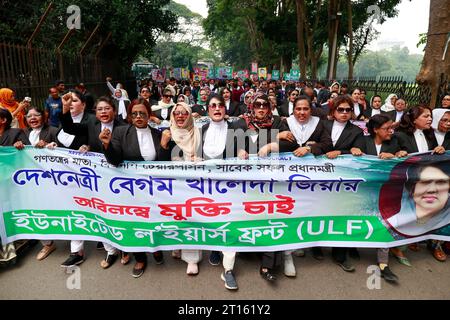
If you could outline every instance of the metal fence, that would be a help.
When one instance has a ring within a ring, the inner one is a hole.
[[[346,83],[349,87],[350,90],[357,87],[363,89],[372,94],[386,96],[390,94],[395,94],[406,101],[410,105],[424,104],[429,105],[432,100],[432,94],[431,87],[418,84],[414,82],[409,82],[403,81],[403,77],[362,77],[351,79],[342,79],[336,80],[341,84]],[[442,73],[440,81],[440,90],[437,99],[437,104],[439,104],[443,96],[449,92],[450,92],[450,78]],[[332,81],[324,80],[327,86],[331,86]]]
[[[94,56],[81,56],[73,57],[63,53],[59,53],[55,51],[34,48],[6,43],[0,43],[0,87],[7,87],[13,89],[16,94],[16,99],[21,99],[26,96],[32,97],[32,105],[40,107],[48,96],[48,91],[50,87],[54,86],[57,80],[64,80],[67,89],[73,87],[78,83],[83,82],[90,93],[97,97],[106,94],[110,94],[106,84],[106,77],[109,76],[115,81],[123,83],[125,87],[132,97],[136,90],[136,82],[130,70],[124,70],[118,61],[102,59]]]

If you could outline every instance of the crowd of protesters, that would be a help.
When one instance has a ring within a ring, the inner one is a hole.
[[[150,80],[141,80],[137,89],[138,98],[131,101],[130,96],[122,84],[113,85],[109,77],[104,89],[109,93],[95,100],[82,83],[68,91],[60,80],[51,88],[44,106],[35,106],[27,100],[16,100],[13,90],[6,88],[0,89],[0,146],[12,146],[22,150],[26,144],[42,149],[60,147],[85,152],[89,151],[103,153],[109,163],[117,165],[124,161],[188,161],[192,162],[229,157],[248,158],[249,154],[256,154],[263,157],[275,152],[292,152],[297,158],[310,154],[334,159],[345,154],[356,156],[371,155],[384,159],[400,158],[418,152],[439,155],[450,149],[450,94],[442,97],[440,108],[433,109],[424,105],[411,106],[403,97],[391,93],[385,100],[379,95],[368,97],[364,88],[354,88],[335,82],[328,88],[322,80],[312,84],[305,82],[230,79],[226,80],[178,81],[172,78],[161,84]],[[267,281],[276,281],[276,268],[282,265],[284,274],[289,277],[297,276],[293,256],[305,256],[305,249],[288,251],[261,253],[260,275]],[[419,251],[418,243],[407,246],[389,249],[377,249],[377,257],[382,276],[388,281],[397,282],[398,278],[390,268],[389,258],[390,251],[404,266],[411,266],[405,250]],[[211,251],[208,259],[211,265],[223,265],[221,276],[227,289],[234,290],[238,288],[234,270],[237,253],[232,251],[219,252]],[[202,250],[173,250],[169,256],[187,262],[187,275],[198,275]],[[346,273],[355,271],[350,259],[358,259],[359,255],[357,248],[332,248],[332,258]],[[118,259],[126,265],[133,258],[128,253],[120,251],[107,243],[98,243],[97,248],[105,251],[105,258],[99,264],[106,270]],[[84,241],[71,241],[71,252],[63,267],[78,265],[85,261]],[[450,244],[440,241],[427,241],[426,245],[437,260],[445,261],[450,251]],[[135,264],[131,272],[133,277],[139,278],[146,270],[148,257],[145,252],[133,253]],[[43,260],[56,249],[55,241],[42,241],[42,248],[36,260]],[[238,145],[231,130],[251,130],[251,138],[243,145]],[[310,249],[315,259],[324,260],[324,254],[319,246]],[[158,251],[152,255],[158,265],[164,263],[164,252]],[[364,122],[368,131],[367,135],[353,121]],[[263,131],[274,131],[268,140],[261,137]],[[195,124],[206,117],[207,123],[200,127]],[[225,152],[230,144],[233,152]]]

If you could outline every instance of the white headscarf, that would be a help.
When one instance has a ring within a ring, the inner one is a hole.
[[[113,98],[119,102],[118,115],[121,115],[124,120],[127,118],[127,112],[126,108],[125,101],[129,101],[128,97],[125,95],[125,91],[123,89],[117,88],[116,88],[114,93]],[[120,98],[116,97],[115,92],[119,91],[121,92],[121,96]]]
[[[170,129],[172,136],[172,138],[177,145],[183,152],[183,156],[185,161],[191,161],[195,156],[201,141],[199,128],[194,125],[194,120],[192,116],[192,110],[187,104],[183,102],[178,102],[172,110],[170,117]],[[183,127],[181,129],[176,123],[174,113],[175,109],[179,109],[178,107],[182,108],[189,113],[187,120]]]
[[[385,103],[381,108],[382,111],[387,112],[395,110],[395,106],[393,104],[392,106],[391,99],[394,97],[398,98],[396,94],[390,94],[385,101]]]
[[[432,115],[433,119],[431,127],[436,131],[438,130],[440,120],[441,120],[445,113],[450,112],[450,110],[448,109],[437,108],[432,110]]]

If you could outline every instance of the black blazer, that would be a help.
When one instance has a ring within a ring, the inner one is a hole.
[[[401,150],[407,151],[409,153],[414,153],[418,152],[418,148],[414,136],[401,131],[400,131],[396,133],[399,143]],[[424,132],[427,142],[428,146],[428,150],[430,151],[437,147],[437,141],[433,132],[430,136],[429,134],[428,136],[426,132]]]
[[[450,131],[448,132],[447,132],[444,139],[443,146],[445,149],[446,150],[450,150]]]
[[[234,101],[230,101],[230,105],[228,110],[226,110],[226,113],[228,116],[237,117],[242,114],[241,111],[241,109],[239,107],[239,103],[238,103]]]
[[[242,134],[244,134],[247,129],[246,123],[244,119],[239,119],[238,121],[230,122],[226,122],[228,127],[226,141],[225,150],[220,158],[225,159],[227,156],[227,150],[233,150],[233,157],[237,157],[239,149],[248,150],[248,140],[244,138],[244,145],[241,146],[244,148],[238,148],[238,142],[241,143],[238,139],[236,130],[242,129],[243,130]],[[205,154],[204,153],[204,144],[207,132],[210,126],[210,123],[204,125],[201,129],[202,136],[203,140],[202,147],[202,151],[203,153],[202,158],[206,160],[207,159],[212,159]]]
[[[332,150],[332,143],[330,135],[325,127],[324,121],[320,120],[316,128],[306,143],[301,146],[296,142],[298,141],[291,142],[284,140],[280,140],[279,144],[280,146],[280,150],[283,150],[291,152],[295,150],[300,147],[311,146],[311,153],[316,156],[324,154]],[[282,120],[287,123],[285,124],[289,127],[286,120]]]
[[[370,119],[372,116],[372,112],[373,108],[369,106],[367,106],[366,110],[363,111],[363,115],[365,119]],[[387,112],[380,110],[380,114],[387,115],[388,115],[389,117],[388,112]]]
[[[41,130],[40,134],[39,135],[39,139],[44,141],[47,143],[56,142],[57,138],[56,137],[59,129],[48,125],[44,125]],[[33,129],[27,128],[23,130],[27,138],[29,138],[29,137],[32,130]]]
[[[207,116],[208,114],[207,106],[206,105],[204,106],[197,104],[192,107],[192,113],[197,113],[201,116]]]
[[[116,119],[119,123],[127,125],[128,123],[126,119],[123,119],[122,115],[118,115],[117,113]],[[129,100],[124,100],[125,107],[128,113],[128,108],[131,103]],[[114,102],[115,107],[116,105],[116,110],[118,113],[119,107],[119,101],[115,99]]]
[[[357,147],[362,144],[362,140],[364,139],[364,134],[362,130],[357,126],[353,124],[349,121],[346,125],[339,138],[337,141],[335,146],[332,146],[332,150],[339,150],[343,154],[350,154],[350,150],[354,147]],[[332,129],[334,120],[329,120],[324,122],[325,127],[327,131],[330,136],[330,140],[332,141],[331,134],[332,136]]]
[[[15,142],[21,141],[26,145],[30,145],[30,143],[27,137],[23,131],[23,130],[15,128],[10,128],[6,130],[5,130],[1,136],[0,137],[0,146],[13,146]]]
[[[397,111],[395,110],[387,112],[385,114],[390,117],[391,120],[395,122],[396,120],[397,115]],[[406,112],[402,113],[405,114],[405,113]]]
[[[383,141],[380,153],[390,153],[395,155],[397,152],[401,151],[401,150],[397,136],[394,134],[391,139],[392,140]],[[357,147],[361,149],[365,154],[369,155],[378,156],[374,140],[371,136],[367,136],[362,140],[362,144],[359,144]]]
[[[289,111],[289,100],[286,100],[284,103],[277,107],[278,111],[280,117],[288,117],[290,116]]]
[[[153,112],[156,117],[161,120],[168,120],[169,122],[170,118],[170,115],[172,111],[173,107],[173,106],[168,108],[167,119],[163,119],[161,115],[161,113],[162,109],[161,109],[154,111]]]
[[[356,120],[362,120],[364,117],[364,110],[363,106],[358,103],[359,104],[357,104],[353,106],[355,109],[358,108],[360,113],[359,114],[357,118],[356,116]]]
[[[88,137],[87,133],[83,133],[85,134],[75,135],[75,138],[72,143],[68,148],[73,150],[77,150],[83,145],[87,145],[88,143]],[[96,121],[97,121],[96,116],[92,114],[87,112],[84,112],[84,114],[80,124],[88,126],[94,126]],[[65,148],[65,147],[56,137],[56,141],[58,145],[58,147],[62,147]],[[63,115],[62,112],[59,116],[61,123],[63,120]],[[57,136],[62,129],[62,125],[57,134]],[[69,112],[67,116],[71,117]],[[64,130],[67,133],[66,131]]]
[[[250,136],[246,136],[248,140],[247,145],[247,152],[252,153],[259,152],[260,149],[266,145],[272,142],[279,142],[277,141],[272,141],[272,133],[276,137],[275,133],[278,132],[289,131],[289,127],[288,127],[286,122],[281,120],[280,116],[273,116],[273,120],[272,127],[267,129],[255,130],[258,134],[257,138],[254,143],[253,140]],[[278,152],[286,152],[289,150],[281,150]],[[285,147],[285,145],[282,146]]]
[[[66,133],[78,136],[87,136],[87,144],[90,148],[90,151],[102,153],[103,149],[102,144],[99,138],[101,131],[102,126],[100,121],[96,120],[94,124],[89,123],[73,123],[72,117],[71,117],[69,112],[60,115],[60,119],[63,129]],[[125,125],[115,119],[113,125],[113,133],[116,128]]]
[[[136,127],[132,125],[122,126],[116,128],[113,133],[108,149],[102,149],[108,162],[116,166],[124,161],[144,161],[140,151],[138,140]],[[156,153],[156,159],[153,161],[170,161],[170,150],[166,150],[161,147],[161,131],[151,128],[150,128]]]

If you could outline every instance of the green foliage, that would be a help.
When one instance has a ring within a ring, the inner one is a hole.
[[[37,36],[33,41],[33,46],[53,50],[59,45],[68,31],[66,22],[70,15],[66,12],[69,5],[78,5],[81,10],[81,30],[76,30],[63,48],[63,53],[76,56],[96,26],[101,22],[99,30],[83,54],[95,53],[110,31],[112,35],[107,45],[101,53],[104,58],[118,58],[125,65],[130,65],[138,54],[155,45],[156,40],[161,32],[174,32],[177,28],[177,15],[164,7],[169,4],[169,0],[144,0],[140,1],[128,0],[62,0],[53,2],[54,6]],[[0,42],[7,42],[24,45],[33,32],[50,1],[28,0],[30,1],[2,1],[0,8],[0,31]]]
[[[203,18],[198,14],[192,12],[184,5],[170,1],[167,9],[177,14],[179,23],[179,27],[175,33],[163,33],[158,40],[157,44],[150,50],[146,52],[146,56],[148,56],[150,61],[154,62],[161,67],[186,67],[189,65],[195,65],[200,60],[208,60],[218,64],[220,61],[213,51],[203,47],[207,41],[204,36],[202,28]]]
[[[355,66],[354,77],[366,77],[387,76],[391,77],[396,76],[402,76],[404,81],[414,82],[417,74],[419,72],[423,56],[419,54],[410,54],[407,47],[400,48],[399,45],[391,49],[374,52],[373,50],[362,54]],[[348,72],[348,65],[345,57],[341,57],[337,69],[337,79],[343,79],[347,78]],[[319,74],[321,78],[326,78],[326,68],[321,68]]]
[[[203,23],[206,34],[215,46],[219,49],[224,61],[240,67],[244,66],[248,67],[251,61],[257,61],[262,65],[280,65],[280,57],[293,61],[298,54],[297,37],[297,19],[296,0],[257,0],[251,1],[229,0],[208,0],[209,16]],[[352,18],[353,30],[356,36],[354,49],[357,54],[356,59],[363,52],[368,43],[376,38],[377,33],[372,27],[373,14],[366,11],[370,5],[376,5],[380,7],[381,22],[398,14],[395,8],[402,0],[359,0],[352,2],[353,14]],[[309,68],[314,55],[320,54],[328,42],[328,7],[331,0],[305,0],[306,11],[305,46]],[[346,1],[341,1],[341,16],[339,25],[338,40],[340,46],[346,46],[348,41],[348,29],[347,24],[348,18],[345,6]],[[317,60],[319,66],[325,62],[319,55]],[[308,43],[308,32],[310,33],[312,41]],[[367,41],[363,41],[367,35]]]

